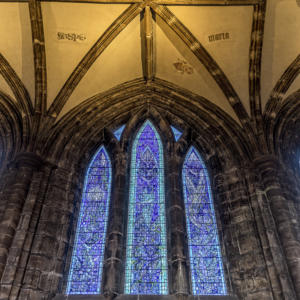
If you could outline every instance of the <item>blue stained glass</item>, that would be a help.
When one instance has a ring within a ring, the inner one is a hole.
[[[109,205],[111,188],[111,164],[107,153],[102,146],[92,160],[87,172],[82,199],[75,240],[67,286],[67,294],[99,294],[102,277],[102,270],[106,231]]]
[[[171,126],[171,129],[174,135],[175,141],[178,141],[182,134],[182,132],[175,128],[176,127]]]
[[[125,125],[123,125],[121,126],[115,130],[113,131],[115,132],[113,132],[118,141],[120,141],[121,136],[125,128]]]
[[[125,278],[125,294],[168,294],[166,232],[165,209],[164,182],[163,153],[162,144],[158,134],[151,122],[147,120],[140,129],[134,141],[133,146],[131,162],[129,206],[127,237]]]
[[[186,157],[183,168],[183,182],[186,218],[187,222],[189,251],[192,286],[194,295],[223,295],[227,294],[225,282],[216,222],[211,193],[209,180],[206,168],[196,150],[193,146],[189,151]]]

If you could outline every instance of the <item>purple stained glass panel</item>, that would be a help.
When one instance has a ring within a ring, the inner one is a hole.
[[[166,232],[165,211],[164,184],[163,152],[161,141],[154,127],[150,121],[146,121],[139,131],[133,145],[131,167],[129,205],[127,237],[126,261],[125,280],[125,294],[168,294],[167,266]]]
[[[106,231],[109,205],[111,188],[111,164],[107,153],[102,146],[94,157],[88,169],[86,177],[77,227],[73,252],[67,286],[67,294],[99,294],[102,277],[102,270]]]
[[[226,289],[223,268],[220,250],[217,227],[211,194],[209,178],[205,166],[196,150],[193,146],[189,151],[186,157],[183,168],[183,182],[186,218],[187,222],[189,251],[192,287],[193,295],[226,295]]]

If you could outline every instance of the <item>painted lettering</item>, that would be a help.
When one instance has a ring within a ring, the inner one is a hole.
[[[67,40],[75,42],[82,42],[86,40],[86,36],[83,34],[71,33],[57,32],[57,39],[60,40]]]
[[[229,32],[223,32],[225,33],[221,33],[210,35],[208,36],[208,40],[209,42],[213,42],[217,41],[230,39],[230,35]]]

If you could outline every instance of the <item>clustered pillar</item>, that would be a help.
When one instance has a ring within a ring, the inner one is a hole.
[[[299,219],[294,217],[297,213],[294,204],[291,199],[287,199],[283,191],[283,188],[280,183],[280,178],[284,176],[283,170],[277,158],[272,156],[264,156],[255,160],[255,162],[264,188],[264,191],[269,201],[272,214],[276,224],[277,230],[286,259],[290,277],[291,277],[297,298],[300,298],[300,241],[298,235],[299,229]]]
[[[1,280],[0,295],[0,299],[17,299],[26,263],[26,239],[30,236],[29,227],[32,220],[32,216],[38,192],[45,174],[41,170],[43,166],[43,162],[39,157],[32,153],[22,153],[17,156],[14,161],[9,164],[6,171],[1,198],[0,202],[5,203],[5,209],[1,217],[0,224],[0,276]]]

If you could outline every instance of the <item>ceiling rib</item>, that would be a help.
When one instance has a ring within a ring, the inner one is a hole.
[[[122,30],[124,30],[129,23],[142,11],[145,5],[144,3],[140,4],[133,4],[128,7],[108,28],[102,35],[98,40],[90,49],[76,67],[54,100],[48,111],[48,115],[56,118],[61,111],[67,101],[74,90],[77,86],[80,81],[87,72],[92,65],[100,55],[110,44]]]
[[[35,77],[35,96],[34,111],[32,127],[31,133],[31,137],[34,142],[35,143],[31,143],[29,151],[33,151],[36,142],[36,138],[38,134],[41,122],[43,122],[43,116],[45,115],[47,107],[47,78],[46,61],[45,44],[43,26],[43,21],[41,7],[41,3],[36,0],[30,0],[28,4],[31,23],[32,40],[33,48],[34,63]]]
[[[274,132],[274,127],[276,123],[275,121],[278,116],[278,113],[282,107],[283,99],[286,93],[294,81],[300,73],[300,53],[295,59],[288,67],[277,82],[272,91],[269,99],[265,107],[265,110],[263,115],[265,127],[265,132],[271,136],[270,141],[268,141],[269,150],[273,148],[274,144],[273,140],[274,138],[273,134],[269,134]],[[292,107],[293,110],[293,106]]]
[[[296,78],[300,73],[300,53],[296,58],[288,67],[278,81],[275,86],[271,93],[271,95],[269,100],[266,106],[265,113],[267,115],[271,115],[272,112],[277,111],[277,107],[280,106],[280,105],[285,94],[288,90]]]
[[[30,117],[33,111],[32,103],[28,92],[25,86],[15,71],[10,65],[9,63],[1,53],[0,54],[0,73],[3,77],[11,89],[20,108]]]
[[[265,1],[263,0],[154,0],[155,4],[170,5],[206,5],[204,6],[210,5],[215,6],[213,5],[224,6],[246,6],[259,4]],[[117,4],[128,4],[141,3],[145,0],[41,0],[38,2],[58,2],[81,3],[96,3]],[[31,0],[0,0],[0,2],[28,2]]]
[[[274,146],[274,135],[269,133],[274,133],[274,128],[276,124],[276,118],[278,118],[278,113],[282,108],[284,103],[283,99],[286,93],[294,81],[300,73],[300,53],[295,59],[288,67],[277,82],[274,88],[271,93],[270,97],[265,107],[264,115],[263,116],[264,120],[265,132],[270,135],[271,138],[268,142],[269,149],[272,149]],[[289,103],[291,111],[296,108]],[[296,102],[298,102],[298,98],[296,98]],[[300,92],[300,88],[299,90],[296,92]]]
[[[39,113],[43,115],[46,111],[47,95],[47,85],[46,64],[45,43],[44,39],[43,22],[40,2],[35,0],[29,0],[29,9],[31,24],[32,38],[34,57],[35,81],[35,104],[34,108],[35,112]]]
[[[210,5],[212,6],[217,5],[224,6],[237,5],[241,5],[245,6],[246,5],[254,5],[259,3],[263,1],[261,0],[156,0],[152,2],[154,2],[158,4],[169,5],[206,5],[204,6]]]
[[[256,127],[258,131],[262,131],[262,116],[260,83],[261,77],[261,65],[262,49],[264,29],[265,9],[266,7],[264,2],[262,4],[254,6],[253,14],[253,18],[251,38],[251,42],[249,52],[249,96],[251,112],[251,117],[256,121]]]
[[[209,73],[216,82],[223,92],[237,116],[245,127],[250,129],[250,120],[248,115],[242,103],[234,89],[226,76],[222,70],[202,45],[184,25],[177,18],[169,9],[163,6],[159,6],[152,3],[151,7],[178,36],[186,45],[206,68]]]
[[[142,47],[142,52],[143,74],[146,81],[152,80],[154,76],[154,66],[153,43],[153,23],[151,10],[149,6],[146,6],[144,11],[143,18],[141,23]]]

